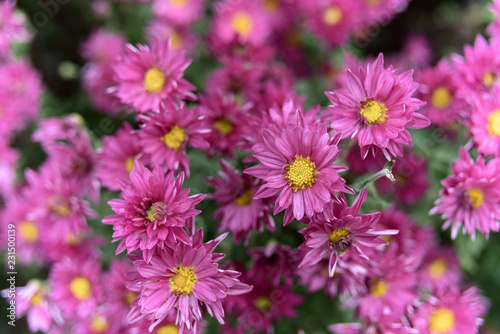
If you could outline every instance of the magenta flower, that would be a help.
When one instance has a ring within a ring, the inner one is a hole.
[[[4,198],[4,202],[11,201],[8,199],[13,197],[11,196],[15,193],[16,179],[16,168],[18,163],[19,155],[18,151],[14,149],[9,146],[9,141],[5,139],[0,135],[0,198]],[[2,121],[1,117],[0,121]]]
[[[262,164],[248,168],[244,172],[266,181],[254,195],[254,199],[270,197],[279,194],[276,200],[274,214],[285,209],[284,226],[292,221],[294,217],[299,221],[305,214],[310,217],[315,212],[322,212],[325,204],[336,198],[334,192],[351,192],[350,188],[345,185],[345,181],[337,174],[347,168],[339,165],[333,164],[340,152],[336,145],[336,141],[328,134],[325,123],[319,123],[306,127],[302,125],[294,125],[290,123],[286,128],[274,133],[266,129],[262,130],[264,149],[259,151],[253,156]]]
[[[471,99],[474,104],[474,112],[471,112],[471,119],[470,130],[473,136],[474,141],[477,146],[478,152],[486,155],[491,154],[496,157],[500,157],[500,104],[499,100],[500,96],[500,87],[495,87],[489,95],[476,95]]]
[[[271,214],[272,210],[272,199],[253,199],[253,196],[262,184],[260,181],[248,175],[241,174],[241,172],[232,168],[226,161],[221,160],[222,171],[218,173],[219,177],[210,177],[205,180],[217,190],[209,196],[216,201],[218,208],[214,213],[214,219],[221,219],[218,228],[218,232],[228,230],[234,235],[235,243],[240,243],[243,238],[247,244],[252,229],[262,232],[265,225],[269,231],[274,231],[275,227],[274,220]]]
[[[197,20],[202,16],[206,0],[153,0],[152,9],[154,15],[164,21],[173,23],[177,25],[182,25],[186,26],[191,24]]]
[[[462,291],[454,289],[449,289],[435,297],[429,297],[425,303],[419,308],[411,320],[417,330],[422,334],[426,334],[445,333],[450,334],[477,333],[479,327],[483,322],[482,316],[484,316],[488,307],[488,302],[480,294],[476,287],[472,287]]]
[[[405,10],[411,0],[367,0],[361,1],[362,7],[359,11],[359,13],[363,13],[363,17],[362,22],[364,26],[380,25],[387,24],[396,14]]]
[[[153,18],[148,25],[145,32],[147,41],[151,44],[156,40],[170,39],[170,46],[172,50],[177,51],[183,50],[187,55],[192,55],[196,49],[200,42],[199,37],[189,30],[190,26],[176,25],[171,23],[160,18]]]
[[[305,236],[305,242],[298,248],[307,251],[299,267],[315,265],[325,257],[329,258],[328,270],[330,278],[334,275],[336,266],[341,256],[348,250],[360,257],[368,259],[359,246],[375,247],[386,243],[380,236],[397,234],[397,230],[389,230],[379,231],[374,229],[381,213],[367,214],[357,214],[367,197],[366,189],[363,188],[359,194],[351,207],[347,207],[347,202],[343,193],[339,197],[340,204],[334,203],[325,207],[324,212],[304,219],[302,222],[308,224],[308,227],[298,232]]]
[[[131,314],[134,314],[134,308],[139,308],[144,317],[155,322],[149,327],[150,331],[165,319],[168,314],[173,312],[177,314],[176,325],[196,331],[197,324],[202,318],[201,307],[205,306],[210,315],[223,324],[224,312],[221,301],[229,295],[236,295],[248,292],[252,287],[240,282],[237,278],[241,274],[235,271],[219,269],[217,263],[225,254],[213,253],[214,250],[227,234],[224,234],[213,240],[203,244],[203,233],[202,228],[191,236],[192,243],[186,244],[179,244],[175,250],[169,248],[161,249],[157,248],[148,264],[139,255],[128,255],[137,268],[138,273],[128,288],[140,292],[140,296],[137,301],[132,304]]]
[[[461,281],[461,273],[459,261],[452,247],[441,247],[435,246],[429,249],[418,273],[419,275],[419,288],[422,290],[428,289],[433,293],[440,293],[448,288],[453,288],[459,286]]]
[[[177,100],[186,98],[191,99],[195,99],[195,95],[191,92],[196,88],[183,78],[184,70],[187,68],[191,61],[185,58],[182,52],[171,50],[169,39],[162,41],[158,40],[153,43],[151,48],[144,45],[138,45],[136,48],[131,45],[128,46],[122,60],[114,68],[118,83],[115,94],[120,98],[123,103],[129,105],[140,112],[157,111],[161,102],[167,99]]]
[[[360,67],[357,74],[347,69],[346,87],[343,89],[325,93],[334,105],[329,107],[330,113],[324,120],[331,122],[331,128],[341,133],[343,139],[349,137],[358,140],[362,155],[365,158],[370,151],[375,155],[380,149],[389,161],[391,156],[399,156],[403,154],[403,144],[412,146],[411,137],[407,128],[412,128],[416,129],[428,126],[430,122],[426,117],[416,112],[424,103],[420,100],[412,97],[419,85],[413,81],[411,71],[398,75],[392,66],[384,68],[383,54],[380,54],[376,61],[364,67]]]
[[[492,3],[488,6],[490,10],[495,16],[495,17],[494,21],[490,23],[486,29],[487,32],[491,37],[496,38],[500,36],[500,16],[499,18],[500,10],[500,1],[498,0],[493,0]]]
[[[187,110],[184,102],[178,107],[170,101],[164,101],[159,107],[159,112],[148,115],[141,115],[140,120],[144,123],[138,133],[139,140],[139,144],[143,149],[145,161],[155,165],[163,166],[171,170],[177,171],[181,168],[189,178],[189,160],[186,154],[186,150],[188,142],[192,147],[199,148],[208,148],[208,144],[205,139],[210,130],[203,116],[199,116],[196,109]]]
[[[132,126],[129,123],[125,122],[122,128],[118,130],[114,136],[104,136],[103,141],[102,149],[100,153],[97,168],[97,173],[102,184],[107,188],[114,191],[120,190],[118,179],[127,179],[129,174],[133,168],[135,159],[140,156],[142,149],[139,145],[137,132],[133,132]]]
[[[440,192],[440,198],[436,200],[430,214],[442,213],[442,217],[445,221],[443,230],[452,225],[451,234],[453,239],[455,239],[461,226],[463,225],[463,233],[469,234],[474,241],[475,237],[475,228],[488,237],[491,230],[496,232],[500,230],[500,179],[498,175],[500,160],[495,158],[486,163],[482,156],[478,156],[477,161],[473,161],[469,154],[464,148],[460,148],[458,160],[452,164],[452,170],[453,174],[449,176],[441,182],[443,188]]]
[[[128,254],[138,249],[142,251],[143,258],[146,263],[150,262],[156,248],[176,248],[179,242],[190,245],[191,241],[184,228],[193,229],[194,225],[194,216],[202,212],[193,208],[207,196],[203,194],[188,196],[189,189],[181,189],[184,179],[184,173],[175,178],[172,170],[166,174],[157,166],[151,171],[145,167],[139,162],[135,162],[134,167],[129,176],[130,182],[119,181],[123,199],[113,199],[108,203],[116,214],[104,218],[102,223],[114,226],[113,242],[123,239],[117,247],[116,255],[127,249]]]
[[[12,42],[26,42],[32,37],[26,26],[26,17],[22,14],[16,11],[16,1],[3,1],[0,5],[0,22],[3,22],[0,26],[0,58],[5,58],[12,55],[11,54],[13,50],[11,46]]]

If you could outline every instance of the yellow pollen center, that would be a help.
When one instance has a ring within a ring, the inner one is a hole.
[[[170,131],[163,136],[162,139],[165,142],[166,146],[172,149],[179,150],[182,144],[186,139],[184,130],[176,125],[174,125],[170,130]]]
[[[264,296],[259,296],[254,302],[255,307],[260,310],[263,311],[268,311],[271,309],[272,303],[270,299],[268,297]]]
[[[125,161],[126,171],[127,169],[127,174],[131,174],[130,173],[133,169],[135,159],[133,158],[127,158]]]
[[[307,187],[311,187],[315,182],[315,175],[319,173],[315,168],[314,163],[310,161],[310,156],[305,159],[301,156],[300,157],[296,155],[294,162],[289,164],[289,165],[286,169],[286,173],[285,178],[288,182],[295,192],[300,189],[304,189]]]
[[[66,217],[70,216],[71,212],[71,209],[68,202],[63,198],[59,196],[54,196],[50,201],[49,206],[51,211],[56,214],[62,217]]]
[[[234,202],[240,206],[245,206],[249,205],[252,201],[253,195],[251,189],[247,189],[245,192],[238,196],[234,199]]]
[[[137,295],[135,292],[129,291],[125,294],[124,299],[124,300],[127,305],[131,305],[132,303],[135,299]]]
[[[248,14],[243,12],[239,12],[234,15],[231,22],[232,26],[232,27],[237,34],[242,36],[245,37],[249,35],[252,30],[253,26],[253,22],[251,16]]]
[[[107,330],[109,326],[109,324],[108,320],[100,315],[97,315],[92,318],[92,319],[90,327],[93,332],[97,333],[101,333]]]
[[[381,2],[381,0],[365,0],[365,3],[370,6],[376,6],[380,4]]]
[[[378,103],[377,101],[369,100],[365,99],[365,101],[360,109],[360,113],[362,117],[364,117],[366,121],[370,124],[374,124],[382,122],[385,123],[388,117],[386,113],[388,110],[383,103]]]
[[[36,242],[39,238],[39,230],[36,224],[30,221],[24,221],[19,224],[19,229],[21,237],[28,243],[32,243]]]
[[[234,129],[234,125],[225,119],[218,119],[214,124],[215,129],[221,134],[225,136],[231,133]]]
[[[488,123],[487,128],[490,135],[500,136],[500,110],[494,110],[488,117]]]
[[[73,279],[70,284],[70,290],[71,292],[77,299],[82,300],[88,299],[91,295],[92,291],[91,290],[91,285],[88,279],[80,276]]]
[[[428,268],[429,274],[433,279],[438,279],[443,277],[447,270],[447,263],[444,259],[440,258],[442,259],[437,259],[431,262],[431,263]]]
[[[66,237],[67,244],[71,246],[77,246],[80,242],[80,238],[74,234],[70,232],[69,232]]]
[[[179,327],[174,324],[168,324],[162,326],[157,330],[156,334],[178,334],[179,332]]]
[[[156,207],[155,209],[154,205],[151,205],[149,209],[147,211],[147,215],[146,219],[152,222],[156,220],[156,216],[155,218],[156,212]]]
[[[434,90],[431,96],[431,101],[433,106],[439,109],[444,109],[448,107],[451,103],[452,99],[452,96],[450,92],[446,87],[440,86]]]
[[[375,278],[372,283],[372,285],[370,291],[372,296],[377,298],[380,297],[384,296],[387,292],[388,288],[388,284],[384,281],[377,278]]]
[[[189,0],[170,0],[170,4],[174,6],[175,7],[185,7],[187,4]]]
[[[147,92],[154,93],[159,93],[162,89],[165,84],[165,77],[163,73],[159,70],[156,68],[151,68],[145,73],[144,80],[144,88]]]
[[[30,299],[30,303],[35,306],[39,306],[42,303],[43,299],[43,293],[41,289],[34,294],[32,296]]]
[[[265,0],[264,2],[264,6],[265,10],[271,13],[275,13],[279,8],[279,1],[277,0]]]
[[[493,73],[489,72],[485,72],[483,76],[483,82],[485,86],[490,87],[494,84],[495,77],[494,77]]]
[[[484,201],[484,197],[483,193],[480,189],[476,188],[473,188],[469,190],[468,189],[467,194],[469,200],[474,209],[476,209],[482,205]]]
[[[170,279],[170,287],[172,292],[185,294],[185,295],[190,293],[193,291],[194,285],[197,280],[196,276],[193,269],[189,267],[183,267],[181,264],[174,269],[176,273]]]
[[[173,30],[170,34],[170,39],[171,47],[176,50],[178,50],[182,48],[183,44],[183,39],[180,34],[174,31]]]
[[[454,328],[455,324],[455,315],[450,309],[446,308],[437,308],[431,315],[429,319],[429,328],[431,332],[436,333],[447,333]]]
[[[339,229],[338,229],[329,234],[329,240],[333,243],[335,243],[341,240],[341,238],[346,237],[349,235],[349,230],[348,232],[347,228],[341,228]]]
[[[324,13],[323,17],[323,21],[328,25],[332,26],[336,25],[340,23],[343,17],[343,16],[342,12],[338,6],[330,6]]]

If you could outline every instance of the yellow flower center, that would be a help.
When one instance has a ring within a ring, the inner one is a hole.
[[[157,330],[156,334],[178,334],[179,332],[179,327],[174,324],[168,324],[162,326]]]
[[[289,165],[286,169],[286,173],[285,178],[288,182],[295,192],[299,189],[304,189],[307,187],[311,187],[315,182],[315,175],[319,173],[315,168],[314,163],[310,161],[310,156],[305,159],[301,156],[300,157],[296,155],[294,162],[289,164]]]
[[[182,144],[186,139],[184,130],[176,125],[174,125],[170,130],[170,131],[163,136],[162,139],[165,142],[166,146],[172,149],[179,150]]]
[[[101,333],[107,330],[109,326],[109,324],[108,320],[100,315],[97,315],[92,318],[90,328],[93,332],[97,333]]]
[[[265,0],[264,2],[264,6],[265,10],[271,13],[276,13],[279,8],[279,1],[277,0]]]
[[[237,12],[233,17],[231,22],[232,26],[232,27],[237,34],[242,36],[245,37],[249,35],[252,30],[253,26],[253,21],[250,15],[246,13],[242,12]]]
[[[156,68],[151,68],[145,73],[144,80],[144,88],[147,92],[154,93],[159,93],[162,89],[165,84],[165,77],[163,73],[159,70]]]
[[[91,290],[91,285],[88,279],[84,277],[78,276],[71,281],[70,286],[70,290],[73,295],[78,299],[80,300],[84,300],[88,299],[91,295],[92,291]]]
[[[50,201],[49,206],[51,211],[62,217],[68,217],[71,213],[71,209],[68,202],[63,198],[59,196],[54,196]]]
[[[147,210],[147,214],[146,219],[152,222],[154,222],[156,219],[155,214],[156,216],[156,209],[154,205],[151,205],[149,209]]]
[[[347,228],[341,228],[339,229],[338,229],[329,234],[329,240],[333,243],[335,243],[341,240],[341,238],[346,237],[349,235],[349,230],[348,232]]]
[[[30,299],[30,303],[35,306],[39,306],[42,303],[43,299],[43,293],[42,289],[39,289],[38,291],[34,293]]]
[[[131,157],[132,158],[128,158],[125,160],[125,164],[128,175],[133,170],[134,164],[135,159]]]
[[[234,199],[234,202],[240,206],[245,206],[249,205],[252,201],[253,195],[251,189],[247,189],[244,193],[238,196]]]
[[[268,311],[270,310],[272,306],[272,302],[271,301],[268,297],[264,296],[259,296],[254,302],[255,307],[260,310],[263,311]]]
[[[365,3],[370,6],[376,6],[380,4],[382,0],[365,0]]]
[[[429,274],[433,279],[438,279],[442,277],[446,272],[448,267],[447,262],[443,259],[437,259],[433,261],[432,261],[428,268]]]
[[[373,278],[372,285],[370,291],[372,296],[377,298],[380,297],[384,296],[387,292],[388,288],[388,284],[384,281],[377,278],[375,278],[374,280]]]
[[[74,234],[70,232],[69,232],[66,237],[67,244],[71,246],[77,246],[80,242],[80,238]]]
[[[446,308],[437,308],[431,315],[429,319],[429,329],[434,333],[447,333],[454,328],[455,324],[455,315],[450,309]]]
[[[221,134],[225,136],[231,133],[234,129],[234,125],[225,119],[218,119],[214,124],[215,129]]]
[[[179,265],[174,269],[176,273],[170,279],[170,285],[171,291],[177,293],[188,294],[193,291],[194,285],[197,280],[194,270],[190,267],[184,267],[181,265]]]
[[[174,6],[175,7],[185,7],[187,4],[189,0],[170,0],[170,4]]]
[[[343,16],[342,12],[338,6],[330,6],[324,13],[323,17],[323,21],[328,25],[332,26],[336,25],[340,23],[343,17]]]
[[[365,101],[360,109],[360,113],[362,117],[364,117],[369,124],[375,124],[380,122],[385,123],[388,117],[386,113],[388,110],[383,103],[378,103],[377,101],[369,100],[365,99]]]
[[[487,128],[490,135],[500,136],[500,110],[494,110],[488,117],[488,123]]]
[[[28,243],[32,243],[36,242],[39,238],[39,230],[36,224],[30,221],[24,221],[19,224],[19,231],[22,238],[23,239]]]
[[[485,86],[490,87],[494,84],[495,78],[494,74],[490,72],[485,72],[483,76],[483,82]]]
[[[452,99],[452,96],[449,90],[445,87],[444,86],[440,86],[434,90],[431,96],[431,101],[434,107],[438,108],[439,109],[444,109],[448,107],[451,103]]]
[[[137,295],[136,293],[132,291],[128,291],[125,295],[124,298],[124,300],[127,305],[131,305],[132,303],[135,299]]]
[[[171,31],[170,34],[170,39],[171,47],[176,50],[178,50],[182,48],[183,44],[183,39],[180,34],[174,31]]]
[[[469,190],[468,189],[467,194],[469,200],[474,209],[476,209],[482,205],[484,201],[484,197],[483,193],[480,189],[476,188],[473,188]]]

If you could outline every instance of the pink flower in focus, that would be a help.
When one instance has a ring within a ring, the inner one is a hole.
[[[190,231],[194,228],[194,216],[202,212],[193,208],[207,196],[203,194],[188,196],[189,189],[181,189],[184,179],[184,172],[175,178],[172,170],[166,174],[157,166],[151,171],[136,161],[134,167],[129,176],[130,182],[119,181],[123,199],[113,199],[108,203],[116,214],[104,218],[102,223],[113,225],[113,242],[123,239],[117,248],[116,255],[127,249],[128,254],[138,249],[142,251],[143,258],[146,263],[150,262],[156,248],[176,248],[179,243],[191,244],[191,241],[186,232],[185,227]]]
[[[378,150],[382,151],[387,160],[391,159],[390,155],[399,156],[403,154],[403,144],[412,146],[411,137],[407,128],[412,128],[416,129],[428,126],[430,122],[426,117],[416,112],[424,103],[420,100],[412,97],[419,85],[413,81],[411,71],[398,75],[392,67],[384,68],[383,56],[381,53],[376,61],[364,67],[360,67],[357,74],[347,69],[346,88],[325,93],[334,105],[329,107],[330,113],[324,120],[331,122],[331,128],[341,133],[343,139],[349,137],[358,140],[363,158],[370,152],[375,155]]]
[[[118,83],[115,94],[120,98],[123,103],[129,105],[140,112],[157,111],[161,102],[166,99],[177,100],[186,98],[193,100],[197,97],[192,92],[195,88],[192,84],[182,78],[184,71],[189,65],[191,60],[185,58],[183,52],[172,50],[170,40],[156,40],[151,47],[139,44],[136,48],[129,44],[122,59],[114,68],[115,73]]]
[[[496,232],[500,230],[500,179],[498,175],[500,160],[496,159],[485,162],[483,156],[478,156],[477,161],[473,161],[469,154],[464,148],[460,148],[459,153],[460,155],[458,160],[452,164],[452,174],[441,182],[443,188],[440,192],[440,198],[436,200],[430,214],[441,213],[444,220],[443,230],[451,226],[451,233],[452,239],[455,239],[461,226],[463,226],[463,233],[469,234],[474,241],[475,239],[475,228],[488,237],[491,230]]]

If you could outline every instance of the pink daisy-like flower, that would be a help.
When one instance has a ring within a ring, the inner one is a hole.
[[[206,327],[207,323],[202,320],[196,323],[196,328],[192,328],[188,329],[185,325],[180,326],[176,324],[176,320],[177,316],[176,312],[168,312],[163,320],[157,324],[155,328],[150,332],[149,329],[153,321],[145,318],[140,314],[140,309],[136,306],[132,311],[134,317],[136,314],[139,320],[135,321],[131,320],[131,324],[128,325],[128,333],[133,334],[147,333],[156,334],[201,334],[205,333],[204,328]]]
[[[53,266],[49,275],[49,283],[50,289],[49,298],[62,312],[64,316],[70,319],[74,317],[79,318],[83,318],[92,314],[102,297],[101,274],[101,269],[99,260],[95,258],[88,258],[84,261],[76,261],[67,257]]]
[[[457,93],[460,87],[460,79],[455,71],[446,60],[441,60],[435,67],[417,72],[417,78],[420,84],[418,91],[417,97],[427,103],[422,109],[422,113],[430,119],[433,124],[444,128],[449,127],[459,120],[466,109],[466,102]]]
[[[127,179],[129,174],[133,168],[135,159],[141,154],[142,150],[138,143],[138,134],[134,132],[131,125],[126,122],[122,128],[118,130],[114,136],[104,136],[103,141],[102,149],[99,153],[100,160],[98,160],[97,171],[100,180],[105,187],[111,190],[116,191],[120,190],[118,179]]]
[[[122,59],[114,68],[118,83],[115,94],[120,98],[123,103],[131,106],[140,112],[157,111],[161,102],[167,99],[171,99],[176,100],[185,98],[194,100],[197,97],[191,92],[196,88],[183,78],[184,71],[189,65],[191,60],[185,58],[183,52],[171,50],[170,40],[155,40],[150,48],[144,45],[138,45],[136,48],[129,44]]]
[[[138,133],[139,143],[145,153],[144,160],[154,165],[164,166],[169,169],[176,171],[182,169],[189,178],[189,161],[185,152],[188,142],[192,147],[199,148],[208,148],[208,144],[205,139],[210,130],[203,116],[198,115],[198,109],[187,110],[184,102],[178,107],[170,101],[164,101],[159,107],[159,112],[148,115],[141,115],[140,120],[144,123]]]
[[[478,152],[484,154],[491,154],[499,158],[500,156],[500,87],[495,87],[490,95],[476,95],[472,100],[474,104],[474,112],[471,113],[471,119],[470,130],[473,136],[474,141],[477,146]]]
[[[490,10],[495,16],[495,17],[494,21],[490,23],[486,29],[487,32],[492,38],[496,38],[500,37],[500,1],[498,0],[493,0],[493,2],[488,6]]]
[[[122,191],[123,199],[113,199],[108,203],[116,214],[104,218],[102,223],[113,225],[113,242],[122,239],[116,251],[116,255],[127,249],[128,254],[140,248],[145,262],[149,263],[156,248],[175,248],[179,242],[187,244],[192,243],[183,227],[187,227],[190,231],[194,226],[194,216],[202,212],[193,208],[207,196],[203,194],[188,196],[189,189],[181,189],[184,179],[184,172],[175,178],[172,170],[166,174],[157,166],[151,171],[136,161],[134,167],[129,176],[130,182],[120,180],[119,184]]]
[[[300,0],[299,3],[303,10],[305,15],[306,24],[313,34],[322,39],[328,46],[333,47],[337,46],[345,42],[351,33],[360,26],[359,11],[359,1],[326,0],[324,1],[316,1]]]
[[[188,25],[199,19],[203,13],[204,7],[206,0],[152,0],[152,10],[154,15],[163,20],[179,25]]]
[[[213,240],[203,244],[203,231],[201,229],[192,235],[190,245],[180,244],[175,250],[167,248],[163,249],[156,249],[151,258],[150,263],[146,263],[139,255],[128,255],[138,269],[138,274],[129,286],[132,290],[140,291],[140,297],[132,305],[131,315],[134,315],[134,308],[139,308],[144,317],[154,321],[150,327],[150,331],[157,325],[164,320],[168,313],[177,313],[176,325],[196,331],[197,324],[202,318],[201,307],[205,306],[210,315],[223,324],[224,312],[221,301],[229,295],[239,295],[249,291],[253,288],[237,280],[241,273],[230,270],[219,269],[217,262],[225,256],[222,254],[213,252],[217,245],[223,240],[227,233]]]
[[[234,236],[235,242],[239,243],[243,238],[247,244],[251,230],[263,231],[264,225],[271,231],[275,230],[274,220],[271,214],[272,210],[272,204],[270,199],[253,199],[253,196],[261,185],[260,181],[233,168],[228,162],[221,160],[220,162],[222,169],[218,174],[219,177],[210,177],[205,180],[217,190],[209,196],[216,201],[218,208],[214,213],[214,219],[221,219],[218,227],[218,231],[222,231],[229,230]]]
[[[330,277],[334,276],[336,266],[340,258],[346,251],[350,251],[358,256],[368,259],[359,246],[375,247],[386,243],[380,236],[397,234],[397,230],[388,230],[380,231],[374,229],[381,213],[365,214],[357,214],[367,197],[366,189],[363,188],[353,203],[352,207],[347,207],[347,201],[343,194],[339,194],[339,200],[341,204],[334,203],[325,207],[324,213],[316,214],[310,218],[305,218],[302,222],[308,224],[308,227],[298,232],[305,236],[305,242],[298,248],[307,251],[299,267],[314,265],[326,257],[329,259],[328,270]]]
[[[12,51],[11,44],[13,42],[25,42],[29,40],[32,34],[26,29],[26,19],[24,15],[16,11],[16,1],[9,0],[7,1],[3,1],[0,5],[0,58],[5,58],[11,55]]]
[[[485,163],[483,156],[478,156],[477,161],[473,161],[469,154],[464,148],[460,148],[459,153],[459,158],[456,162],[452,163],[452,174],[441,182],[443,188],[440,192],[440,198],[436,200],[430,214],[442,213],[442,218],[446,221],[443,226],[443,230],[451,226],[451,234],[454,240],[463,224],[463,233],[469,234],[474,241],[475,237],[475,228],[488,237],[490,231],[500,231],[500,179],[498,175],[500,160],[497,158]]]
[[[363,13],[363,25],[365,26],[386,24],[398,13],[405,10],[407,6],[411,0],[361,0],[362,8],[359,13]]]
[[[264,128],[261,133],[264,145],[264,150],[259,151],[253,156],[262,164],[248,168],[244,172],[267,182],[254,194],[254,199],[270,197],[279,194],[276,200],[274,214],[285,209],[284,226],[294,219],[300,220],[305,214],[310,217],[315,212],[322,212],[325,204],[336,198],[334,192],[353,192],[350,188],[345,185],[345,181],[337,174],[347,168],[339,165],[333,164],[340,152],[334,139],[327,133],[326,123],[317,123],[310,126],[304,126],[302,117],[299,125],[290,124],[276,134]]]
[[[38,142],[45,148],[59,141],[66,141],[70,138],[77,137],[81,131],[84,131],[83,124],[84,126],[84,119],[78,114],[71,114],[63,117],[59,117],[40,119],[38,125],[40,126],[34,132],[31,138],[33,141]]]
[[[91,62],[101,64],[108,64],[116,61],[118,56],[123,53],[126,41],[122,34],[115,32],[109,32],[102,29],[99,29],[92,32],[86,40],[80,47],[82,56]]]
[[[422,334],[434,334],[443,333],[450,334],[477,333],[479,327],[483,322],[482,316],[486,313],[488,307],[488,303],[480,294],[476,287],[472,287],[462,291],[455,289],[449,289],[435,297],[429,297],[425,303],[421,306],[411,320],[415,328]]]
[[[215,13],[209,39],[213,43],[225,45],[229,44],[236,40],[244,45],[246,44],[263,45],[270,33],[270,26],[261,3],[257,1],[229,0],[224,0],[215,4],[214,9]]]
[[[447,288],[453,288],[459,286],[461,279],[460,265],[457,257],[452,247],[441,247],[435,246],[429,249],[427,254],[423,261],[422,265],[419,271],[419,286],[421,290],[427,289],[434,293],[440,293]]]
[[[383,57],[381,53],[374,63],[369,64],[365,67],[360,67],[357,74],[347,69],[346,88],[325,93],[334,105],[329,107],[330,113],[324,118],[331,123],[330,127],[341,134],[343,139],[349,137],[358,140],[363,158],[371,151],[374,155],[380,149],[384,155],[389,161],[391,155],[400,156],[403,152],[403,144],[412,145],[411,138],[407,128],[412,128],[416,129],[428,126],[430,122],[426,117],[416,112],[424,103],[420,100],[412,97],[419,85],[413,81],[411,71],[398,75],[391,65],[384,69]]]
[[[193,53],[199,44],[198,37],[189,30],[188,27],[181,25],[174,25],[168,22],[158,18],[156,18],[149,23],[146,29],[146,37],[150,44],[157,40],[170,39],[170,45],[173,50],[177,51],[184,50],[188,56]]]

